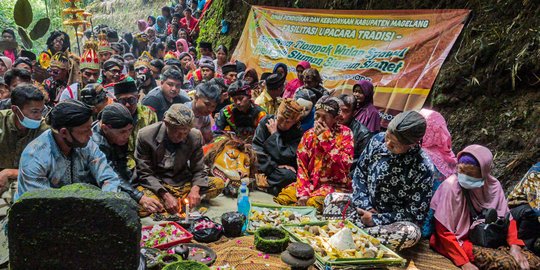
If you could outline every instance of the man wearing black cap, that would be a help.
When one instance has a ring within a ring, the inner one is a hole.
[[[162,78],[161,85],[157,87],[151,91],[146,95],[142,101],[142,104],[149,107],[156,112],[159,122],[163,119],[164,114],[172,104],[179,103],[185,103],[191,100],[189,98],[181,89],[183,82],[183,76],[181,72],[174,69],[170,69],[163,73]]]
[[[125,181],[129,183],[131,180],[133,173],[127,166],[128,141],[133,129],[133,119],[128,109],[121,104],[117,103],[112,103],[114,104],[107,105],[98,116],[99,120],[93,123],[92,128],[92,140],[98,145],[100,150],[104,153],[110,165],[118,175],[120,177]]]
[[[41,189],[57,188],[74,183],[86,183],[98,186],[104,191],[118,192],[123,191],[127,193],[148,211],[155,212],[162,209],[161,204],[155,200],[145,196],[120,178],[109,165],[105,156],[96,143],[91,140],[92,110],[88,105],[76,100],[67,100],[58,104],[51,112],[48,119],[51,129],[44,132],[27,146],[22,154],[19,168],[18,189],[15,200],[26,192]]]
[[[267,113],[259,106],[253,103],[251,99],[251,86],[243,81],[237,81],[229,87],[228,92],[234,103],[223,108],[218,116],[216,120],[216,125],[218,129],[217,133],[221,133],[234,132],[239,138],[248,139],[253,136],[256,128],[261,120]]]
[[[193,127],[197,129],[202,133],[204,140],[205,144],[211,142],[213,138],[213,134],[211,129],[212,125],[212,121],[211,116],[221,98],[221,91],[219,87],[215,84],[210,82],[205,82],[198,85],[195,90],[196,90],[195,96],[193,102],[189,102],[184,105],[192,109],[194,116]]]
[[[278,74],[273,74],[265,79],[266,90],[264,91],[256,98],[255,103],[265,109],[268,114],[276,114],[284,90],[285,76]]]
[[[200,63],[201,73],[202,73],[203,81],[209,81],[215,77],[215,67],[213,62],[211,61],[204,61]]]
[[[139,130],[158,121],[156,113],[146,106],[138,102],[139,100],[138,90],[134,81],[131,81],[127,79],[114,85],[114,90],[117,102],[125,106],[130,113],[133,120],[134,127],[129,138],[128,147],[128,167],[132,170],[135,166],[135,162],[134,155],[136,138]]]
[[[224,80],[227,85],[231,85],[233,83],[237,81],[237,77],[238,71],[237,73],[237,68],[236,64],[234,64],[230,63],[223,66],[222,67],[222,72]]]

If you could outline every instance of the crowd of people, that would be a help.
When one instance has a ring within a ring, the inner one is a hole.
[[[82,56],[74,55],[67,33],[56,30],[47,38],[47,49],[37,56],[30,51],[15,49],[4,50],[0,59],[0,189],[14,189],[16,200],[29,191],[59,187],[78,182],[93,184],[105,191],[126,192],[141,205],[140,216],[157,213],[172,214],[179,212],[181,200],[187,198],[192,206],[219,196],[230,183],[226,177],[216,175],[205,162],[205,148],[231,134],[256,154],[256,172],[266,176],[253,187],[275,196],[274,201],[283,205],[314,206],[326,218],[347,218],[395,250],[412,247],[423,237],[429,238],[431,247],[463,269],[540,269],[539,191],[540,171],[538,163],[506,198],[499,181],[490,174],[494,156],[486,146],[470,145],[454,155],[449,129],[442,115],[434,110],[406,111],[396,115],[386,128],[382,127],[378,109],[374,105],[374,86],[370,80],[357,81],[349,94],[338,95],[325,89],[319,71],[308,62],[299,62],[295,69],[279,62],[271,72],[258,74],[255,67],[246,67],[241,58],[231,61],[228,47],[197,39],[200,24],[197,18],[208,8],[194,0],[164,7],[161,15],[136,21],[138,32],[120,34],[104,24],[85,32]],[[499,221],[506,223],[499,246],[483,246],[471,238],[472,232],[483,225]],[[2,33],[3,40],[16,40],[15,31],[6,28]]]

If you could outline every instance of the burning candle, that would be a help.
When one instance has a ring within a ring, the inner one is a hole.
[[[185,212],[185,221],[186,223],[189,222],[189,201],[187,198],[184,200],[186,205]]]

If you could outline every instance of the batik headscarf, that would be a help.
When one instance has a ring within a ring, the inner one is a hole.
[[[322,96],[317,102],[315,106],[316,111],[317,110],[322,110],[334,116],[334,117],[340,114],[341,107],[344,103],[339,99],[335,97],[326,96]]]
[[[302,115],[304,109],[298,102],[293,99],[283,99],[281,102],[277,111],[277,115],[289,119],[296,119],[301,115]]]
[[[508,197],[508,203],[510,207],[515,207],[526,204],[529,204],[531,208],[535,211],[538,216],[540,216],[540,161],[530,168],[528,172],[525,175],[515,187]]]
[[[443,116],[438,112],[426,109],[422,109],[420,113],[427,121],[426,131],[422,141],[421,147],[428,155],[436,167],[438,171],[446,177],[448,177],[456,172],[456,164],[457,162],[456,157],[452,150],[452,138],[450,132],[448,131],[447,124]]]

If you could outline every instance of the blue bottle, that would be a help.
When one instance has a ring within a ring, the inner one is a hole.
[[[249,191],[245,182],[243,182],[239,190],[237,203],[238,205],[238,212],[242,213],[246,218],[246,220],[242,228],[242,232],[246,232],[245,231],[247,227],[248,221],[251,205],[249,199]]]

